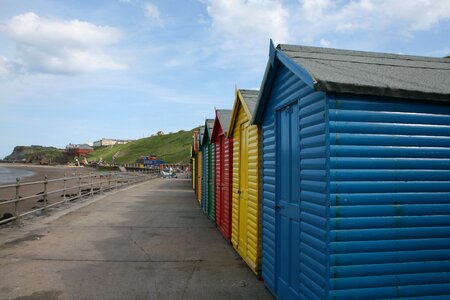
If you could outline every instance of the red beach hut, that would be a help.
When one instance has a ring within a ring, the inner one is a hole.
[[[231,138],[225,138],[230,120],[231,116],[231,110],[216,110],[216,116],[213,128],[211,141],[215,146],[215,180],[216,202],[216,226],[227,241],[230,241],[231,235],[231,194],[232,172],[232,154],[233,146]]]

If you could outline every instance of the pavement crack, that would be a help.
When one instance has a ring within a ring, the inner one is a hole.
[[[200,260],[194,262],[194,266],[188,278],[187,277],[186,285],[183,291],[181,299],[185,299],[185,295],[189,286],[190,282],[193,277],[194,274],[197,269],[198,265],[200,261]]]
[[[149,261],[153,261],[150,255],[145,249],[145,248],[136,241],[133,237],[133,227],[131,226],[129,227],[130,231],[130,232],[128,236],[129,240],[134,244],[144,253],[148,260]]]
[[[154,260],[150,261],[148,260],[144,260],[110,259],[93,259],[71,258],[56,258],[34,257],[29,257],[7,256],[0,256],[0,260],[8,260],[12,259],[26,261],[26,260],[33,261],[45,261],[68,262],[88,262],[111,263],[185,263],[200,262],[204,260],[187,259],[185,260]]]

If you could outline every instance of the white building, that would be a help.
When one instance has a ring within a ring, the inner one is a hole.
[[[112,139],[102,138],[102,139],[98,141],[94,141],[93,144],[94,147],[107,146],[109,146],[117,144],[126,144],[135,140],[130,140]]]

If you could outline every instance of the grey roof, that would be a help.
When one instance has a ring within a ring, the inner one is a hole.
[[[312,76],[317,90],[336,92],[396,97],[414,99],[424,99],[450,101],[450,59],[403,55],[332,49],[281,44],[276,47],[302,67]]]
[[[199,129],[199,144],[202,145],[205,128],[205,126],[200,126]]]
[[[207,127],[208,131],[209,138],[210,136],[211,138],[212,131],[214,124],[214,119],[207,119],[206,122]]]
[[[253,90],[239,89],[239,91],[241,94],[250,112],[252,118],[254,115],[258,98],[259,91],[257,90]]]
[[[224,135],[226,135],[226,133],[228,130],[228,128],[231,117],[232,110],[226,109],[219,109],[217,110],[217,114],[220,124],[221,124]]]
[[[206,127],[204,136],[206,136],[206,132],[209,140],[211,139],[211,136],[214,123],[214,119],[206,119],[205,123],[205,127]],[[202,141],[202,145],[205,142],[205,140],[204,142],[205,137],[203,137]]]

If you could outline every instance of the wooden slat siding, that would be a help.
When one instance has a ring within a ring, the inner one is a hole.
[[[260,225],[260,210],[259,187],[259,155],[258,132],[258,127],[255,125],[251,125],[247,118],[248,127],[249,125],[248,136],[248,163],[249,167],[248,172],[248,217],[247,222],[248,236],[247,253],[249,262],[253,264],[252,268],[256,273],[260,273],[260,233],[259,229]]]
[[[300,297],[307,299],[323,299],[327,296],[328,266],[327,212],[328,208],[327,197],[328,193],[327,184],[328,167],[327,162],[328,141],[327,136],[326,97],[323,92],[314,92],[304,84],[300,89],[299,98],[300,152],[300,190],[300,197],[301,203],[300,207],[301,223],[300,248]]]
[[[192,188],[194,191],[195,193],[195,187],[196,187],[195,183],[196,173],[196,167],[195,169],[196,164],[196,160],[193,156],[191,159],[190,167],[191,175],[191,182]]]
[[[215,160],[214,158],[215,174],[214,182],[215,188],[215,199],[220,199],[220,190],[218,187],[221,183],[221,166],[222,168],[220,161],[223,154],[220,150],[220,138],[219,136],[213,146],[215,149]],[[215,204],[215,211],[219,213],[222,209],[220,201],[216,201]],[[220,220],[220,216],[216,216],[216,221],[215,219],[216,226],[221,226],[220,222],[224,220]]]
[[[201,205],[202,191],[202,165],[203,167],[202,160],[202,151],[198,151],[197,156],[197,171],[198,169],[197,178],[197,199]]]
[[[342,95],[338,97],[330,97],[329,103],[330,129],[330,266],[329,297],[335,299],[361,298],[368,294],[373,298],[418,297],[448,297],[450,293],[450,144],[450,106],[443,103],[417,102],[372,97],[368,98]]]
[[[241,144],[240,135],[240,124],[245,123],[246,118],[244,110],[240,107],[235,121],[236,123],[233,133],[233,165],[232,204],[232,243],[235,248],[239,247],[238,246],[239,238],[239,197],[238,190],[239,192],[240,162],[240,142]]]
[[[232,175],[233,165],[232,167],[233,159],[233,141],[230,137],[229,139],[225,139],[224,152],[224,206],[223,211],[224,209],[224,215],[223,226],[227,231],[227,236],[230,237],[231,233],[231,224],[232,196],[231,192],[232,184]]]
[[[326,200],[327,196],[326,123],[326,98],[324,93],[315,92],[282,64],[277,71],[266,108],[264,112],[262,126],[262,260],[262,275],[268,288],[276,295],[276,226],[275,206],[276,202],[276,150],[275,107],[292,102],[297,101],[299,108],[300,162],[293,162],[300,164],[301,209],[300,260],[300,276],[301,280],[300,295],[302,299],[318,299],[326,297],[327,271],[327,237],[326,232],[327,224],[326,217],[327,205]],[[316,215],[320,215],[319,222]],[[320,161],[319,165],[316,161]]]
[[[273,112],[269,112],[270,106],[266,111],[263,122],[261,126],[262,146],[262,266],[261,273],[265,283],[271,291],[275,292],[275,207],[275,125]]]
[[[234,248],[237,248],[239,240],[239,196],[238,192],[239,188],[239,175],[240,153],[240,131],[235,128],[233,135],[233,146],[232,179],[232,217],[231,240],[232,244]],[[242,118],[241,113],[245,113],[242,111],[237,118],[237,123],[242,122]]]
[[[209,158],[208,151],[209,150],[207,146],[204,146],[203,151],[203,166],[204,166],[203,170],[203,174],[202,178],[203,180],[202,199],[202,207],[205,214],[207,214],[208,204],[208,189],[209,191],[208,184],[208,162]]]
[[[208,216],[211,221],[215,224],[215,210],[216,212],[215,205],[215,163],[214,165],[215,159],[215,151],[214,144],[210,144],[209,146],[210,152],[210,161],[211,159],[210,168],[210,174],[211,174],[210,178],[211,186],[209,203],[208,212]]]
[[[250,120],[241,104],[239,105],[233,133],[233,149],[232,210],[232,244],[237,250],[239,238],[239,196],[238,192],[239,188],[239,171],[242,166],[240,164],[240,125],[248,126],[248,169],[248,191],[247,214],[247,252],[242,257],[256,275],[260,275],[261,261],[261,219],[259,161],[259,135],[258,126],[250,124]]]

